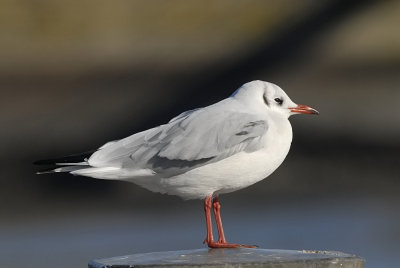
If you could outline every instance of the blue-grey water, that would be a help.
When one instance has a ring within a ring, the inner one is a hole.
[[[189,249],[204,247],[202,242],[205,237],[205,229],[201,201],[190,201],[174,207],[152,208],[148,210],[134,211],[105,209],[99,208],[93,211],[79,211],[65,215],[36,215],[37,221],[24,222],[17,220],[1,221],[0,226],[0,256],[2,267],[85,267],[90,259],[154,251]],[[400,214],[396,205],[399,201],[395,198],[387,199],[338,198],[327,200],[321,197],[321,202],[298,201],[275,204],[267,204],[262,201],[243,204],[228,198],[223,204],[223,218],[227,237],[230,242],[256,244],[262,248],[335,250],[356,254],[366,259],[366,267],[398,267],[398,253],[400,249]],[[31,211],[20,211],[20,213],[36,213]]]

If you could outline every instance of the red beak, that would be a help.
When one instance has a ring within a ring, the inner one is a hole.
[[[298,113],[309,114],[313,114],[318,115],[319,113],[318,111],[308,106],[304,105],[297,105],[296,107],[290,108],[288,109],[293,113]]]

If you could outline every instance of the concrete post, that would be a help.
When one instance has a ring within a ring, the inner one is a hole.
[[[215,268],[219,267],[230,268],[245,268],[249,267],[266,268],[337,268],[364,268],[364,260],[354,255],[334,251],[286,250],[254,249],[241,248],[239,249],[202,249],[175,251],[159,252],[138,254],[94,260],[90,261],[89,268],[114,268],[149,267],[153,268],[164,267],[173,268],[177,267],[182,268],[206,268],[210,267]]]

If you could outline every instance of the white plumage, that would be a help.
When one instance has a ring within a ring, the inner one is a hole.
[[[260,81],[254,81],[243,85],[230,97],[207,107],[185,112],[173,119],[168,123],[130,136],[121,140],[109,142],[101,147],[86,160],[86,168],[80,164],[75,171],[73,166],[59,168],[59,171],[67,171],[72,174],[86,176],[100,179],[123,180],[132,182],[152,191],[180,196],[185,199],[202,199],[209,195],[232,192],[253,184],[269,176],[282,162],[288,153],[292,139],[292,128],[287,118],[294,112],[289,109],[297,106],[286,94],[282,89],[271,83]],[[278,98],[282,103],[277,102]]]
[[[207,226],[207,242],[209,247],[253,247],[226,243],[220,217],[218,195],[235,191],[253,184],[267,177],[278,168],[288,153],[292,139],[292,128],[288,119],[290,115],[298,113],[317,114],[316,110],[304,105],[298,105],[291,101],[282,89],[271,83],[260,81],[254,81],[245,84],[237,90],[230,97],[210,106],[185,112],[163,125],[135,134],[123,139],[106,143],[81,163],[58,163],[63,167],[56,168],[51,172],[64,172],[101,179],[122,180],[135,183],[151,191],[180,196],[185,199],[205,199],[205,206]],[[214,213],[216,217],[219,236],[218,242],[213,240],[210,211],[211,206],[214,206]]]
[[[121,140],[109,142],[103,145],[84,162],[78,165],[71,163],[54,171],[65,171],[75,175],[79,175],[102,179],[130,181],[152,191],[180,196],[185,199],[202,199],[209,195],[232,192],[253,184],[269,176],[283,161],[289,150],[292,139],[292,129],[288,119],[297,106],[282,89],[271,83],[260,81],[253,81],[243,85],[228,98],[207,107],[185,112],[174,118],[168,123],[130,136]],[[278,98],[282,103],[276,102]]]

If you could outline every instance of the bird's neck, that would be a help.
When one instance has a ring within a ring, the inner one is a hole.
[[[272,131],[273,131],[281,137],[291,142],[292,138],[292,128],[290,122],[286,116],[276,113],[277,114],[272,114],[270,117]]]

